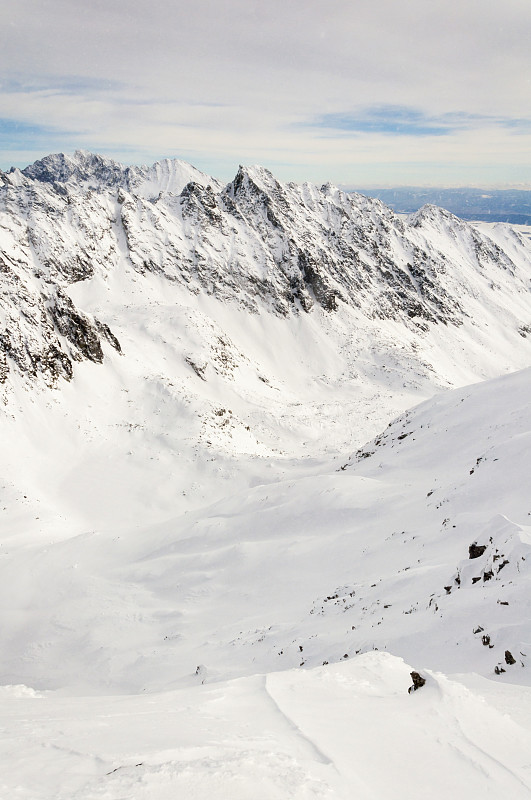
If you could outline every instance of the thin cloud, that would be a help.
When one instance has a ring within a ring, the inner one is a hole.
[[[380,105],[353,112],[323,114],[309,123],[302,123],[311,127],[325,130],[329,135],[340,134],[377,133],[392,136],[413,136],[417,137],[446,136],[461,131],[485,128],[487,126],[497,126],[517,132],[525,133],[531,131],[531,119],[519,119],[497,117],[492,115],[473,114],[466,112],[453,112],[437,115],[429,115],[418,109],[405,106],[387,105]]]

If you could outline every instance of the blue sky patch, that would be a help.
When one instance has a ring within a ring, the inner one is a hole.
[[[27,123],[11,119],[0,118],[0,150],[4,155],[0,164],[0,169],[6,170],[13,166],[22,168],[28,165],[28,153],[39,153],[43,155],[55,152],[63,152],[77,149],[80,145],[78,141],[73,139],[71,132],[54,129],[49,127]],[[14,155],[20,151],[20,160]],[[6,156],[8,152],[10,155],[7,161]]]
[[[11,119],[0,118],[0,148],[14,150],[25,150],[39,148],[47,146],[55,141],[59,142],[64,140],[67,135],[65,132],[57,131],[45,126],[31,124]]]
[[[448,127],[437,122],[418,111],[407,107],[395,106],[377,106],[354,113],[324,114],[317,123],[319,127],[335,129],[339,131],[359,133],[380,133],[398,135],[436,136],[444,135],[449,132]]]
[[[90,92],[115,92],[122,91],[126,85],[122,82],[114,80],[72,75],[64,78],[60,78],[53,76],[42,76],[28,80],[10,79],[0,80],[0,91],[7,93],[24,93],[45,92],[49,94],[57,93],[71,95],[78,95]]]
[[[361,109],[356,112],[334,113],[322,115],[309,125],[340,133],[375,133],[399,136],[438,137],[483,126],[499,126],[518,131],[529,131],[531,127],[531,120],[506,118],[486,115],[472,114],[465,112],[454,112],[437,115],[428,115],[420,110],[406,106],[386,105],[380,105]]]

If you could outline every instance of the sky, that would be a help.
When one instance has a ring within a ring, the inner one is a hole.
[[[531,0],[241,0],[18,0],[3,4],[0,29],[0,168],[21,167],[51,152],[94,151],[128,164],[149,164],[164,157],[178,157],[221,179],[231,180],[240,164],[262,164],[282,180],[323,182],[329,180],[344,186],[440,186],[531,187]]]

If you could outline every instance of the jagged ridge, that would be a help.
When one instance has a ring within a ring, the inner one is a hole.
[[[156,273],[197,293],[202,291],[257,313],[261,309],[280,316],[310,312],[315,306],[331,313],[341,305],[354,308],[367,320],[390,319],[421,333],[433,324],[460,325],[482,302],[483,293],[492,305],[493,288],[500,293],[499,305],[506,306],[506,295],[527,292],[528,275],[496,243],[449,213],[428,205],[408,219],[401,219],[378,201],[355,195],[348,195],[331,186],[280,184],[266,168],[240,167],[233,181],[224,187],[183,162],[166,160],[149,167],[127,167],[97,155],[78,151],[73,156],[51,155],[22,170],[1,174],[0,205],[4,319],[0,335],[4,355],[2,373],[4,381],[13,363],[25,374],[43,374],[49,383],[72,376],[72,359],[103,360],[101,336],[117,348],[119,342],[107,328],[65,301],[69,284],[117,269],[125,260],[140,274]],[[531,320],[515,316],[513,330],[524,330]]]

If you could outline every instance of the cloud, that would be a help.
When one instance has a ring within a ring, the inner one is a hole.
[[[281,165],[285,175],[299,178],[306,163],[306,177],[325,181],[343,158],[345,173],[359,165],[359,153],[366,153],[365,169],[379,163],[373,147],[381,148],[380,162],[402,165],[409,138],[424,142],[426,174],[445,157],[452,169],[487,149],[492,165],[492,141],[498,142],[494,163],[507,163],[507,150],[513,150],[513,165],[522,157],[514,137],[531,146],[529,126],[531,5],[527,0],[472,0],[451,7],[441,0],[410,0],[404,5],[392,0],[281,0],[193,0],[157,0],[112,0],[18,0],[8,6],[0,33],[0,104],[3,117],[27,127],[23,136],[3,140],[3,168],[9,151],[30,150],[31,128],[35,127],[34,152],[37,157],[52,138],[59,150],[80,147],[148,161],[170,154],[202,161],[224,170],[244,160]],[[465,133],[477,133],[474,152]],[[451,157],[441,141],[453,142]],[[519,165],[529,175],[529,158]],[[46,139],[46,130],[58,135]]]

